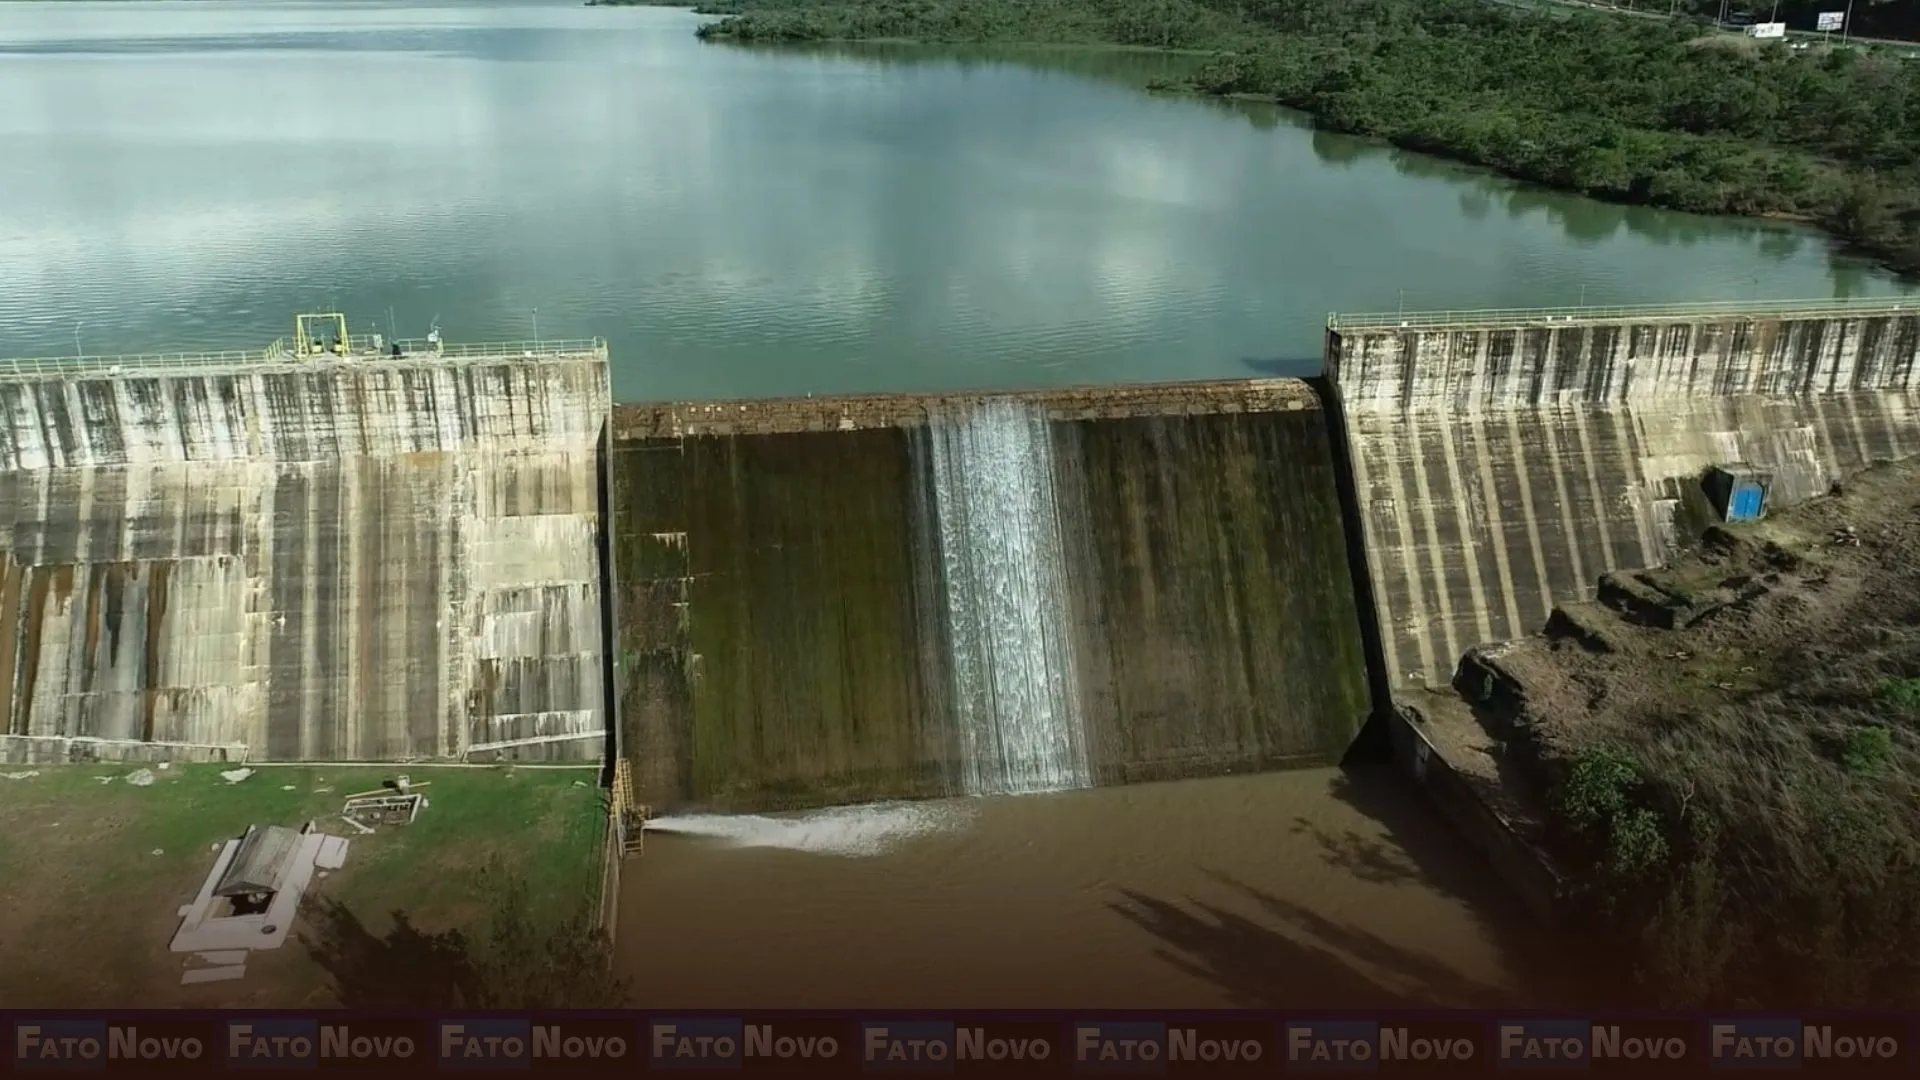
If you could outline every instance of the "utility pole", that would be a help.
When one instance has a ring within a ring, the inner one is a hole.
[[[76,359],[84,358],[84,353],[81,344],[81,337],[80,333],[81,329],[84,324],[84,320],[77,320],[74,330],[74,337],[76,349]]]
[[[1843,14],[1842,35],[1843,44],[1847,42],[1850,36],[1851,24],[1851,12],[1853,8],[1853,0],[1848,0],[1844,16]]]
[[[532,310],[532,326],[536,348],[540,347],[540,335],[538,323],[538,309],[536,305]]]

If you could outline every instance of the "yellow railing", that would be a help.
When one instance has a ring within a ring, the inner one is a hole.
[[[372,352],[369,340],[355,336],[354,345],[365,350],[343,356],[328,354],[309,357],[295,356],[282,339],[261,350],[238,350],[190,353],[0,359],[0,378],[32,378],[144,374],[257,367],[294,367],[326,363],[363,364],[394,360],[384,351]],[[418,362],[442,359],[457,361],[524,358],[550,358],[605,353],[607,346],[603,339],[574,339],[536,342],[478,343],[444,343],[437,348],[423,340],[401,340],[402,362]]]
[[[1806,317],[1856,315],[1869,312],[1920,312],[1920,296],[1776,301],[1733,301],[1622,306],[1589,306],[1529,309],[1498,309],[1348,314],[1335,313],[1328,315],[1327,327],[1333,331],[1390,328],[1449,328],[1468,329],[1571,321],[1670,320],[1748,315],[1762,317]]]

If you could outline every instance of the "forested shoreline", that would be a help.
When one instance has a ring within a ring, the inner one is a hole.
[[[728,16],[699,30],[705,40],[762,43],[898,40],[938,43],[1119,45],[1209,53],[1188,85],[1161,88],[1260,98],[1301,110],[1322,127],[1491,168],[1518,179],[1612,201],[1703,213],[1800,219],[1819,224],[1846,245],[1908,275],[1920,276],[1920,63],[1890,51],[1816,47],[1802,50],[1726,36],[1686,19],[1648,19],[1472,0],[728,0],[701,10]]]

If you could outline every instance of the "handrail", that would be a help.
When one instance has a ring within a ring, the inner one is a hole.
[[[1612,306],[1588,306],[1528,309],[1498,309],[1347,314],[1331,313],[1327,321],[1328,330],[1395,328],[1465,328],[1571,321],[1614,321],[1632,319],[1672,320],[1685,318],[1736,315],[1777,316],[1855,315],[1871,311],[1920,311],[1920,297],[1881,297],[1867,298],[1777,301],[1730,301]]]
[[[605,352],[608,344],[601,338],[525,342],[441,344],[438,348],[423,339],[404,339],[397,342],[404,354],[398,358],[369,351],[338,355],[330,353],[306,357],[297,356],[280,340],[261,350],[235,350],[193,353],[148,354],[0,359],[0,378],[94,375],[130,375],[153,372],[244,368],[296,368],[327,364],[364,365],[386,363],[418,364],[442,360],[456,361],[527,358],[552,358]]]

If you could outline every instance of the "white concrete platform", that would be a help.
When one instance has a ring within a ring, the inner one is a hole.
[[[223,901],[212,894],[239,849],[240,840],[227,842],[171,943],[171,952],[207,952],[270,949],[283,945],[297,916],[298,906],[315,873],[315,859],[328,836],[313,831],[302,835],[279,889],[274,893],[267,912],[260,914],[218,917],[212,915]]]

